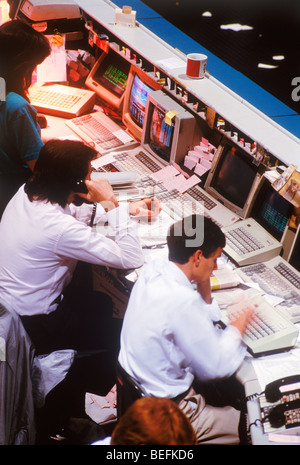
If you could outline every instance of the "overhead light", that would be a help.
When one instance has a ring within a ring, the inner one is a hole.
[[[273,60],[278,60],[276,61],[283,60],[285,59],[285,56],[283,55],[275,55],[271,58],[273,58]]]
[[[253,27],[246,25],[242,25],[238,23],[232,23],[234,24],[221,25],[220,28],[226,30],[230,29],[231,30],[237,31],[248,30],[252,30],[253,28]]]
[[[212,13],[208,11],[206,11],[202,13],[202,16],[207,17],[212,17]]]
[[[272,65],[263,63],[259,63],[258,66],[258,68],[271,69],[278,68],[278,65]]]

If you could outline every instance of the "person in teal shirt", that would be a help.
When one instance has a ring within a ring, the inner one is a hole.
[[[41,137],[40,127],[37,121],[37,112],[30,103],[27,93],[31,84],[32,74],[37,65],[43,61],[50,53],[50,45],[48,39],[42,34],[20,20],[11,20],[0,26],[0,76],[5,86],[5,99],[0,102],[0,219],[8,202],[18,189],[29,177],[33,169],[43,143]]]

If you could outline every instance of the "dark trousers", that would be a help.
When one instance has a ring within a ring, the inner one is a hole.
[[[109,296],[92,290],[92,284],[91,265],[79,263],[71,283],[64,293],[64,297],[57,310],[48,315],[26,316],[21,317],[24,326],[36,348],[36,354],[43,354],[62,349],[75,349],[77,353],[73,364],[65,379],[48,394],[45,407],[37,415],[42,418],[40,428],[46,435],[51,431],[57,430],[60,425],[64,425],[70,417],[85,417],[85,393],[90,392],[98,395],[105,396],[116,382],[116,365],[119,348],[119,341],[121,326],[121,321],[112,318],[112,302]]]

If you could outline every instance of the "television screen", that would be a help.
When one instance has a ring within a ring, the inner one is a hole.
[[[147,96],[149,92],[154,90],[138,77],[137,73],[134,78],[131,90],[129,102],[129,112],[133,120],[142,128],[144,120],[146,106],[147,100]]]
[[[280,241],[286,228],[288,222],[293,210],[292,204],[274,190],[269,181],[265,180],[254,202],[250,215],[253,218],[276,239]]]
[[[95,81],[105,87],[118,96],[122,96],[125,90],[130,66],[130,63],[125,60],[113,50],[110,50],[108,56],[104,59],[102,63],[97,69],[93,77]]]
[[[251,189],[257,173],[257,167],[245,154],[234,147],[229,145],[225,146],[216,168],[215,172],[209,185],[223,198],[239,208],[243,209]]]
[[[180,163],[193,145],[195,129],[195,117],[177,102],[160,90],[152,92],[148,95],[143,128],[142,139],[142,146],[153,156],[166,164],[171,162]]]
[[[97,61],[86,80],[87,87],[96,92],[99,98],[110,106],[120,110],[121,108],[128,78],[130,68],[130,64],[127,60],[111,48],[108,53],[109,54],[103,53]]]
[[[122,120],[128,131],[140,142],[142,138],[143,130],[147,100],[148,95],[152,92],[161,89],[161,85],[157,83],[153,77],[141,69],[132,64],[129,74],[124,98],[124,102],[122,116]]]
[[[296,270],[300,272],[300,231],[298,230],[293,246],[290,257],[289,258],[289,262]]]
[[[151,110],[151,114],[150,116],[151,120],[149,130],[149,145],[154,152],[163,159],[168,162],[170,161],[171,150],[174,131],[175,122],[173,120],[169,123],[167,123],[165,117],[166,113],[157,107],[152,105]]]

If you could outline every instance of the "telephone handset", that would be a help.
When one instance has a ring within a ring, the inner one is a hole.
[[[81,180],[78,180],[74,183],[73,188],[74,192],[87,194],[88,193],[88,189],[86,185],[84,180],[83,179],[79,179]]]
[[[273,407],[270,408],[267,417],[271,427],[278,428],[284,425],[288,428],[298,426],[300,425],[300,375],[294,375],[279,379],[267,385],[265,389],[265,397],[268,402],[276,402],[281,400],[281,402]]]
[[[270,410],[268,414],[268,420],[272,428],[278,428],[285,425],[287,429],[293,427],[300,425],[300,399],[289,402],[285,402],[281,404],[277,405]]]
[[[300,374],[298,375],[294,375],[279,379],[268,384],[265,389],[265,397],[268,402],[276,402],[281,398],[284,393],[289,392],[296,391],[300,391]]]

